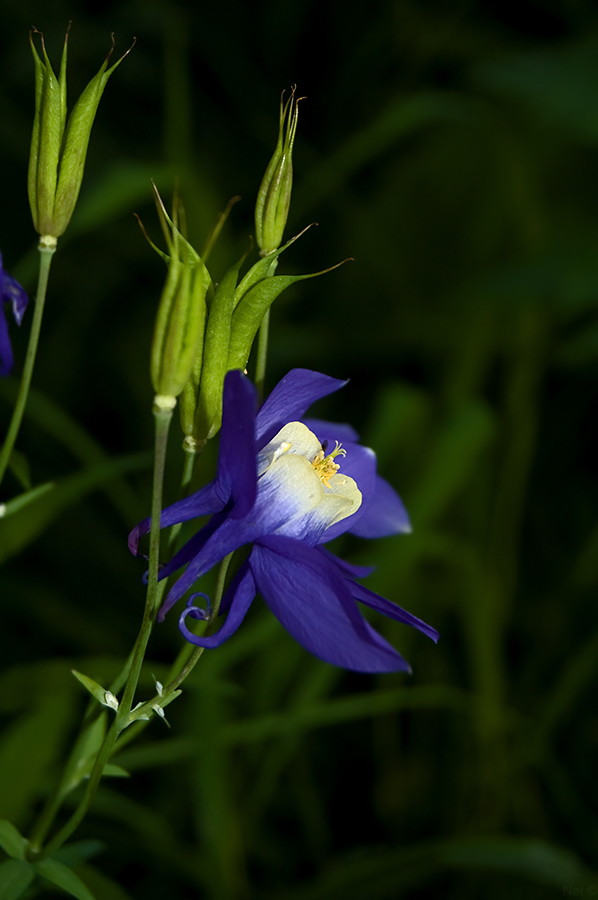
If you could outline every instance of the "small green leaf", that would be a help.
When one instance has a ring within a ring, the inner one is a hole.
[[[224,379],[226,375],[231,326],[238,277],[240,269],[247,255],[246,252],[237,263],[231,267],[220,281],[211,304],[205,336],[201,377],[201,387],[193,432],[195,437],[200,439],[213,437],[220,428],[222,416],[222,399]]]
[[[32,882],[35,876],[35,870],[33,866],[22,860],[12,859],[0,864],[0,897],[4,900],[17,900],[24,892]]]
[[[107,715],[104,710],[100,715],[87,729],[80,737],[72,756],[72,762],[65,774],[61,790],[64,796],[78,785],[82,779],[89,775],[98,751],[104,739],[106,731],[106,721]]]
[[[348,260],[344,261],[319,272],[293,276],[272,276],[259,282],[246,293],[237,307],[232,318],[228,361],[227,366],[228,370],[235,369],[245,370],[254,339],[266,313],[276,298],[288,287],[297,282],[324,274],[333,270]]]
[[[52,858],[48,858],[36,864],[35,868],[37,872],[48,880],[79,900],[96,900],[80,878],[69,868],[62,863]]]
[[[78,873],[87,885],[97,896],[101,900],[132,900],[131,896],[116,882],[90,865],[84,864],[78,867]]]
[[[110,702],[110,698],[114,696],[98,683],[84,674],[72,669],[71,672],[77,679],[94,697],[99,702],[104,706],[114,708],[114,702]]]
[[[55,487],[55,482],[47,482],[25,492],[10,500],[7,503],[0,506],[0,517],[5,518],[16,513]]]
[[[9,468],[26,492],[32,488],[30,469],[29,461],[23,453],[13,448],[9,461]]]
[[[73,710],[69,696],[59,694],[55,696],[46,696],[39,705],[15,719],[4,731],[0,749],[0,816],[17,822],[31,814],[31,805],[37,801],[40,791],[47,785],[51,770],[63,748],[67,732],[70,727]]]
[[[92,858],[100,853],[104,850],[105,846],[102,841],[91,839],[74,842],[70,844],[63,845],[54,855],[54,859],[71,868],[78,866],[83,862]]]
[[[25,851],[28,843],[13,824],[7,820],[0,820],[0,845],[5,852],[10,856],[22,860],[25,858]]]
[[[126,778],[130,777],[130,773],[123,768],[117,765],[109,763],[104,766],[103,772],[104,776],[119,777],[124,777]]]
[[[27,501],[12,518],[9,526],[4,521],[6,514],[0,520],[0,562],[3,562],[20,551],[34,540],[69,506],[77,502],[90,491],[102,487],[112,479],[119,477],[126,472],[142,468],[147,464],[148,459],[147,454],[135,454],[105,460],[57,481],[54,485],[36,487],[37,496]],[[21,497],[6,504],[6,508],[10,511],[10,505],[19,502]]]

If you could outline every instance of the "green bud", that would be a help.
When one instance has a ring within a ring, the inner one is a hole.
[[[211,278],[201,258],[178,230],[178,217],[182,210],[179,202],[175,201],[174,221],[169,218],[156,190],[158,208],[168,245],[168,255],[158,251],[167,263],[168,271],[157,314],[151,356],[151,376],[154,389],[162,404],[174,406],[174,399],[181,394],[195,367],[201,368],[201,360],[206,312],[206,296],[211,286]],[[167,398],[173,401],[170,405]]]
[[[292,154],[298,119],[298,103],[301,98],[295,99],[295,87],[293,87],[291,95],[283,107],[284,91],[281,98],[278,142],[273,156],[267,168],[259,189],[255,212],[256,239],[262,257],[276,250],[281,244],[289,210],[293,179]]]
[[[112,49],[96,76],[89,83],[79,98],[67,122],[66,85],[66,70],[68,34],[67,30],[58,78],[54,75],[41,34],[43,61],[36,50],[31,33],[30,40],[35,64],[35,113],[28,174],[28,191],[34,226],[47,243],[56,243],[56,239],[64,233],[74,210],[82,181],[87,149],[95,116],[103,91],[110,76],[130,50],[111,67],[107,68]]]
[[[221,426],[223,389],[225,376],[228,370],[227,364],[232,320],[235,304],[237,282],[240,269],[249,251],[235,264],[231,267],[221,280],[217,288],[210,308],[205,340],[199,395],[194,419],[192,436],[199,442],[203,442],[215,436]]]

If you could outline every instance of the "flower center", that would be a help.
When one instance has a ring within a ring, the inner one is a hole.
[[[335,441],[336,447],[330,454],[326,455],[327,443],[326,440],[317,453],[312,461],[312,465],[325,487],[331,489],[330,481],[331,477],[337,473],[341,466],[333,461],[338,456],[345,456],[346,452],[338,441]]]

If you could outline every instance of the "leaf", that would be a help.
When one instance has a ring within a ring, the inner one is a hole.
[[[130,773],[126,770],[120,766],[110,763],[104,766],[103,773],[104,776],[118,777],[122,777],[126,778],[130,777]]]
[[[107,696],[114,696],[94,680],[72,668],[71,672],[75,677],[94,697],[100,704],[114,708],[112,703],[107,702]]]
[[[519,874],[531,879],[561,887],[567,884],[575,884],[584,879],[589,880],[593,877],[585,868],[577,856],[569,850],[538,839],[499,836],[450,841],[440,846],[439,861],[449,866],[463,868],[474,868]]]
[[[509,58],[482,65],[477,70],[478,80],[485,86],[519,98],[530,104],[535,117],[543,118],[547,124],[559,126],[594,143],[598,140],[598,125],[596,117],[596,106],[598,102],[598,61],[596,41],[592,39],[584,42],[572,42],[567,46],[513,55]]]
[[[10,726],[4,730],[3,740],[0,746],[0,816],[18,821],[27,814],[49,775],[49,770],[60,752],[72,714],[71,698],[60,694],[54,697],[46,695],[38,707],[22,715]]]
[[[127,770],[136,770],[150,768],[155,766],[172,765],[181,761],[192,758],[198,751],[198,742],[188,738],[175,738],[168,740],[163,740],[145,743],[141,746],[126,748],[116,756],[118,762],[123,764]]]
[[[50,491],[55,487],[55,482],[47,482],[25,492],[10,500],[7,503],[0,505],[0,518],[7,518],[23,509],[31,503],[36,501]]]
[[[32,882],[35,876],[35,870],[32,865],[22,860],[12,859],[0,864],[0,897],[4,900],[17,900],[24,892]]]
[[[32,388],[29,393],[26,416],[69,451],[85,467],[107,460],[108,456],[99,442],[76,421],[59,404],[47,397],[39,390]],[[102,487],[105,492],[126,523],[142,518],[143,510],[133,492],[124,479],[120,478],[109,482]],[[8,379],[0,380],[0,397],[13,405],[16,401],[18,384]],[[72,223],[66,234],[72,233]],[[151,465],[151,457],[148,457],[148,466]]]
[[[67,233],[71,238],[75,235],[93,230],[122,216],[135,208],[139,204],[148,201],[151,195],[150,185],[152,180],[158,183],[171,180],[172,174],[170,169],[160,164],[135,163],[119,161],[104,171],[80,197]]]
[[[76,503],[90,491],[102,486],[108,481],[127,472],[145,467],[149,461],[149,454],[143,453],[108,459],[56,482],[53,490],[46,490],[11,516],[10,525],[6,523],[5,518],[0,519],[0,563],[14,556],[37,538],[67,507]]]
[[[93,892],[98,900],[132,900],[131,896],[116,882],[94,867],[90,865],[82,865],[78,867],[78,874],[87,885]]]
[[[472,469],[480,455],[487,447],[494,433],[495,421],[490,409],[482,403],[473,402],[460,407],[440,433],[427,465],[424,469],[418,489],[412,500],[414,526],[426,525],[436,520],[444,511],[456,495],[471,478]]]
[[[92,839],[78,841],[64,845],[54,854],[53,858],[71,868],[77,867],[81,863],[97,855],[103,851],[105,846],[101,841]]]
[[[31,481],[29,461],[23,453],[13,448],[10,456],[9,463],[9,469],[25,490],[31,489],[32,485]]]
[[[25,853],[28,842],[13,824],[7,820],[0,820],[0,845],[5,852],[12,857],[23,860],[25,857]]]
[[[45,878],[79,900],[95,900],[94,896],[83,882],[72,870],[62,863],[53,858],[49,858],[35,864],[36,871]]]
[[[284,290],[295,283],[322,275],[334,270],[348,260],[342,262],[323,270],[314,273],[292,276],[272,276],[261,281],[250,289],[243,297],[236,309],[232,318],[229,352],[227,368],[244,370],[248,361],[254,339],[266,313],[274,301]]]
[[[304,178],[297,193],[294,215],[301,214],[305,209],[318,206],[324,198],[333,194],[356,173],[390,150],[400,140],[436,123],[462,120],[471,114],[466,102],[461,98],[444,93],[423,92],[406,97],[402,95],[393,99],[372,122],[346,139],[336,152],[311,169],[308,176]]]
[[[450,687],[438,686],[423,686],[358,694],[331,701],[298,707],[289,713],[271,714],[225,725],[219,729],[217,739],[227,745],[260,741],[268,738],[361,719],[406,709],[424,709],[445,708],[467,713],[473,706],[473,700],[464,692]]]
[[[64,795],[74,789],[84,778],[90,774],[96,756],[105,736],[107,713],[103,710],[99,717],[92,722],[80,737],[71,758],[71,763],[63,778],[62,791]]]

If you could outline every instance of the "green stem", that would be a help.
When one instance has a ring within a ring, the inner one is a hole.
[[[25,362],[18,396],[9,429],[0,456],[0,484],[4,475],[19,432],[27,401],[35,362],[46,296],[50,266],[56,247],[56,243],[51,247],[40,241],[39,247],[40,255],[40,262],[38,284],[31,329]]]
[[[192,645],[187,643],[181,650],[171,670],[171,680],[161,692],[141,706],[135,711],[141,715],[149,715],[156,704],[162,702],[172,694],[189,675],[202,655],[205,648],[197,647],[191,652]],[[212,623],[217,617],[223,594],[227,572],[233,555],[232,551],[221,562],[218,574],[213,604],[208,624]]]
[[[131,662],[122,700],[113,722],[99,751],[83,797],[71,817],[36,858],[45,858],[60,848],[81,823],[90,807],[101,780],[105,766],[109,760],[119,735],[128,725],[129,717],[143,662],[147,645],[159,603],[158,573],[163,482],[168,434],[174,405],[156,403],[154,407],[155,429],[155,447],[153,493],[152,498],[148,587],[144,612],[141,627],[133,650]]]
[[[159,607],[159,593],[158,580],[160,540],[160,521],[161,517],[163,484],[168,434],[174,406],[167,408],[154,404],[155,432],[155,454],[150,536],[148,586],[145,608],[141,627],[133,653],[131,667],[120,706],[115,719],[119,732],[126,726],[133,701],[147,645],[155,617]]]
[[[181,485],[180,500],[189,496],[195,461],[201,450],[189,450],[185,443],[183,446],[185,458]],[[182,527],[182,523],[177,523],[171,527],[168,542],[169,558],[178,550],[177,545],[178,537]]]
[[[261,403],[263,398],[264,390],[268,343],[270,314],[270,309],[268,309],[265,314],[259,330],[258,344],[255,377],[255,382],[258,393],[259,402]]]

